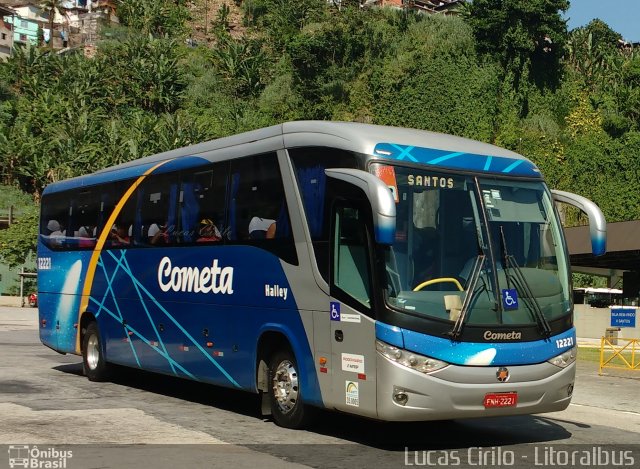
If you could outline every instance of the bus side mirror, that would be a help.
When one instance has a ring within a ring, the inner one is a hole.
[[[599,256],[605,254],[606,250],[606,220],[601,210],[595,203],[584,197],[568,192],[556,190],[550,190],[555,201],[571,205],[579,209],[587,215],[589,219],[589,225],[592,248],[592,252],[594,256]]]
[[[389,245],[393,244],[395,240],[396,218],[396,207],[394,198],[388,186],[376,176],[362,170],[341,168],[329,168],[325,170],[325,174],[329,177],[341,180],[358,187],[363,190],[367,197],[372,208],[375,237],[377,243]]]

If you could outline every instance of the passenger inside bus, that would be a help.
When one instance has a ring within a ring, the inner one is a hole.
[[[96,229],[95,225],[82,225],[77,232],[77,236],[79,239],[78,243],[78,247],[93,247],[96,241],[95,237]]]
[[[169,243],[169,237],[168,222],[162,223],[154,223],[150,225],[147,234],[149,243],[153,245],[163,245]]]
[[[195,241],[198,243],[216,242],[221,240],[222,236],[216,225],[215,225],[211,219],[207,218],[201,220],[200,225],[199,232],[198,230],[199,238]]]
[[[65,236],[64,231],[64,227],[56,220],[51,220],[50,219],[47,225],[47,228],[50,232],[49,236],[52,237],[63,237]]]
[[[263,218],[255,216],[250,221],[248,230],[249,232],[249,237],[252,239],[271,239],[275,237],[276,229],[276,220],[267,218]]]
[[[83,238],[95,238],[96,234],[96,226],[94,225],[87,225],[85,226],[81,226],[78,231],[78,237]]]
[[[111,245],[115,246],[130,245],[130,236],[127,228],[123,223],[119,224],[115,223],[112,228],[110,233]]]

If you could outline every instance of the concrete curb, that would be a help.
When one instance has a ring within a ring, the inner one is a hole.
[[[12,296],[0,296],[0,306],[21,307],[22,303],[22,299],[20,297]],[[26,296],[24,299],[24,303],[28,308],[28,299]]]

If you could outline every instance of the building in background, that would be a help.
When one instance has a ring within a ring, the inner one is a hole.
[[[13,39],[12,40],[14,45],[25,45],[38,46],[38,33],[41,23],[34,19],[20,16],[16,11],[16,15],[4,17],[4,23],[7,23],[11,25]]]
[[[14,10],[0,4],[0,60],[5,59],[10,56],[11,56],[14,44],[13,31],[13,26],[11,21],[5,21],[4,17],[12,18],[15,14]]]
[[[46,45],[52,40],[55,51],[70,48],[84,48],[86,55],[92,55],[95,51],[95,46],[100,28],[107,24],[118,24],[118,19],[116,13],[117,4],[116,0],[70,0],[63,2],[62,7],[55,13],[53,31],[50,31],[49,14],[40,8],[40,3],[36,1],[0,0],[0,5],[3,9],[0,13],[1,39],[3,34],[7,35],[5,42],[0,41],[0,58],[10,55],[12,49],[6,45],[26,45],[37,46],[43,38]]]

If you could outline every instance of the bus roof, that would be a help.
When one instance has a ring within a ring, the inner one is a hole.
[[[149,156],[104,169],[92,174],[78,177],[51,184],[45,189],[44,194],[137,177],[162,161],[182,159],[184,167],[236,158],[252,154],[271,152],[281,149],[305,146],[326,146],[375,156],[381,158],[428,164],[445,168],[464,169],[532,177],[541,177],[539,171],[530,160],[514,152],[489,144],[461,137],[421,130],[348,122],[318,121],[294,121],[213,140]],[[175,170],[181,165],[172,164]],[[518,171],[512,171],[519,165]]]

